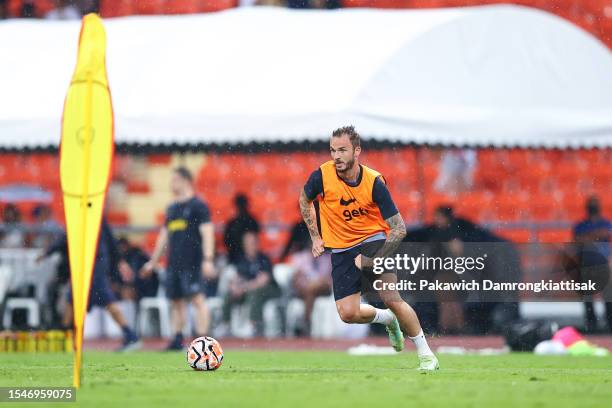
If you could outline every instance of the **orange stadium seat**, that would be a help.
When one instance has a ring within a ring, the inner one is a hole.
[[[407,195],[420,190],[419,184],[416,178],[410,177],[401,178],[389,177],[385,177],[386,182],[388,187],[391,192],[393,197],[396,198],[400,195]]]
[[[42,18],[50,11],[54,8],[53,0],[36,0],[34,3],[34,7],[35,17]],[[8,15],[11,17],[21,17],[24,0],[8,0]]]
[[[166,0],[163,9],[163,14],[186,14],[197,13],[201,11],[201,0]]]
[[[561,161],[552,170],[552,174],[557,181],[560,186],[564,187],[566,186],[570,188],[576,186],[579,180],[585,178],[586,174],[586,170],[585,166],[579,163],[573,162],[565,162]]]
[[[587,14],[579,14],[579,15],[572,17],[571,20],[573,23],[587,32],[597,36],[600,32],[599,21],[593,15]]]
[[[517,193],[531,191],[529,190],[524,190],[523,187],[522,180],[519,178],[511,175],[506,177],[501,181],[501,186],[499,190],[507,194],[510,193]]]
[[[233,8],[238,6],[238,0],[202,0],[200,4],[199,11],[202,12],[215,12]]]
[[[494,232],[502,237],[511,241],[515,243],[526,243],[531,241],[531,231],[526,229],[501,229]]]
[[[439,166],[440,151],[436,149],[420,149],[421,168],[417,169],[417,151],[414,147],[382,150],[367,150],[362,157],[363,162],[382,172],[387,178],[392,195],[403,217],[410,223],[420,222],[423,212],[427,221],[431,221],[435,208],[443,204],[452,205],[458,215],[476,222],[489,221],[511,222],[525,220],[540,221],[578,221],[584,217],[584,201],[589,194],[596,193],[601,197],[604,214],[612,217],[612,166],[608,165],[612,157],[611,149],[574,151],[505,149],[497,151],[487,149],[478,151],[480,176],[487,175],[492,178],[492,183],[474,191],[450,198],[432,188]],[[297,197],[309,174],[323,162],[329,159],[328,152],[314,152],[241,154],[210,154],[196,174],[196,190],[208,201],[214,222],[223,223],[234,215],[233,196],[239,192],[247,194],[251,201],[251,210],[265,223],[289,225],[299,218]],[[57,154],[0,154],[0,184],[22,182],[33,183],[51,191],[56,199],[52,206],[54,214],[59,220],[63,219],[58,171],[59,163]],[[149,187],[146,183],[136,183],[130,175],[133,157],[117,154],[114,166],[115,179],[127,183],[129,192],[146,192]],[[172,155],[156,155],[147,159],[148,163],[169,164]],[[126,215],[118,214],[115,222],[127,223]],[[516,241],[524,232],[506,233]],[[426,176],[423,181],[418,178],[417,170]]]
[[[515,194],[499,194],[494,197],[492,206],[496,209],[497,219],[501,221],[519,221],[528,218],[528,208],[529,204],[528,197],[525,193],[517,193]]]
[[[158,233],[158,231],[150,231],[152,232],[147,232],[145,236],[144,249],[150,253],[154,250],[157,239]]]
[[[432,186],[435,182],[438,176],[439,170],[439,162],[426,162],[421,168],[421,174],[423,178],[424,182],[426,186]]]
[[[608,219],[612,218],[612,197],[608,196],[609,197],[604,197],[604,199],[602,203],[602,212],[607,219]]]
[[[416,163],[414,159],[414,155],[408,152],[396,151],[389,151],[384,155],[382,156],[383,161],[378,168],[374,167],[377,171],[381,172],[388,182],[396,182],[408,179],[412,184],[416,184],[415,182],[417,177],[416,172],[417,172]],[[365,165],[370,165],[366,160]]]
[[[560,151],[556,151],[557,154],[553,157],[548,157],[549,161],[554,165],[561,163],[572,165],[576,165],[584,167],[587,165],[582,155],[580,150],[569,150],[562,153]]]
[[[420,194],[415,192],[406,193],[400,194],[395,194],[392,190],[392,196],[395,203],[400,213],[404,219],[408,222],[417,222],[419,219],[419,215],[422,210],[421,205],[420,198]]]
[[[435,8],[446,7],[447,2],[444,0],[415,0],[411,2],[411,7],[414,8]]]
[[[563,243],[572,241],[572,233],[570,229],[561,229],[557,230],[549,230],[539,231],[537,235],[537,241],[543,243]]]
[[[166,216],[165,212],[158,212],[155,217],[156,221],[156,225],[163,225],[165,222]]]
[[[53,0],[37,0],[36,3],[36,12],[37,16],[42,17],[44,17],[47,13],[55,8],[55,5]]]
[[[372,7],[371,3],[373,2],[370,0],[342,0],[341,4],[342,4],[343,7]]]
[[[172,160],[172,156],[169,154],[152,154],[148,156],[147,157],[147,161],[149,165],[168,165],[170,164]]]
[[[8,16],[13,17],[18,17],[21,15],[22,1],[23,0],[8,0],[7,5],[7,10]]]
[[[214,223],[219,224],[225,224],[229,219],[233,217],[234,214],[230,206],[226,205],[210,205],[211,213],[211,218]]]
[[[549,179],[550,170],[550,166],[548,162],[541,162],[539,163],[534,163],[516,173],[523,191],[529,192],[531,194],[538,194],[542,192],[546,189],[546,185],[553,182]]]
[[[482,5],[483,1],[471,0],[446,0],[443,7],[460,7],[477,6]]]
[[[279,231],[268,232],[260,234],[260,243],[261,249],[273,258],[273,260],[276,260],[280,254],[280,250],[281,251],[288,238],[288,231],[277,230]]]
[[[605,163],[599,163],[593,166],[589,170],[589,175],[593,180],[596,184],[601,184],[605,185],[609,183],[612,179],[612,162]]]
[[[551,201],[549,196],[544,194],[538,195],[532,195],[530,201],[529,208],[532,221],[548,221],[554,219],[554,210],[555,204]]]
[[[280,186],[279,190],[281,195],[285,197],[286,199],[291,200],[295,203],[297,209],[297,201],[300,193],[306,181],[306,177],[303,178],[299,179],[291,180],[284,184]]]
[[[164,10],[164,7],[166,0],[134,0],[134,12],[137,14],[146,15],[150,15],[163,14]]]
[[[566,215],[567,215],[568,221],[576,222],[581,219],[585,217],[585,213],[584,206],[585,208],[584,200],[569,200],[565,199],[563,203]]]
[[[150,191],[150,187],[148,182],[147,181],[139,180],[133,180],[129,179],[126,186],[127,188],[127,193],[148,194]]]
[[[61,194],[59,195],[54,196],[54,200],[51,204],[52,214],[53,212],[53,218],[59,222],[64,223],[65,219],[65,217],[62,197]]]
[[[136,13],[135,7],[135,3],[131,0],[100,0],[100,15],[103,17],[116,17],[132,15]]]
[[[371,3],[373,3],[371,7],[381,8],[394,9],[402,9],[411,7],[411,0],[372,0]]]
[[[508,151],[508,166],[515,170],[524,168],[528,165],[529,161],[529,151],[524,149],[512,149]]]
[[[593,163],[596,163],[600,161],[601,155],[601,150],[597,149],[583,149],[578,151],[578,154],[581,159],[589,165]]]
[[[132,158],[125,154],[117,154],[113,157],[112,166],[112,178],[118,180],[125,180],[130,173],[130,169],[132,162]]]
[[[33,162],[35,166],[39,167],[40,171],[40,182],[45,186],[57,185],[59,188],[59,156],[54,154],[43,154],[39,155],[32,155]]]
[[[35,208],[42,203],[34,201],[28,201],[26,202],[21,202],[17,204],[17,207],[21,215],[22,222],[32,222],[33,220],[32,213],[34,209]]]
[[[462,194],[456,202],[454,209],[457,214],[462,217],[474,221],[482,221],[491,214],[495,212],[493,205],[493,193],[486,191],[477,191],[479,192],[474,192]]]
[[[115,212],[116,211],[110,211],[106,213],[106,218],[109,223],[113,225],[127,225],[129,222],[129,217],[127,213],[119,211]]]

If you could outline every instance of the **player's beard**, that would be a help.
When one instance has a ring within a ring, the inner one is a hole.
[[[336,166],[336,170],[338,174],[345,174],[353,168],[355,163],[355,158],[353,157],[352,159],[348,161],[343,161],[339,163],[343,165],[341,168],[338,168],[338,162],[335,162]]]

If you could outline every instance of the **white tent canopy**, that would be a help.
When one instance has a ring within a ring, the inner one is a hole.
[[[612,54],[598,41],[570,23],[540,11],[514,6],[483,7],[430,10],[384,11],[380,10],[296,11],[274,8],[246,8],[204,15],[123,18],[106,20],[108,43],[107,64],[114,105],[117,142],[125,144],[180,145],[262,142],[291,142],[325,140],[334,128],[351,122],[367,138],[408,143],[485,146],[612,147]],[[0,148],[58,146],[63,101],[75,63],[80,23],[14,20],[0,23]]]

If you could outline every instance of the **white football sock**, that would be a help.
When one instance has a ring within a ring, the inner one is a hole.
[[[392,323],[394,319],[394,315],[387,309],[382,309],[374,308],[376,313],[371,323],[379,323],[384,325],[388,325]]]
[[[430,348],[424,335],[423,331],[422,330],[414,337],[409,337],[410,339],[414,344],[417,350],[417,354],[420,356],[429,355],[433,355],[433,353]]]

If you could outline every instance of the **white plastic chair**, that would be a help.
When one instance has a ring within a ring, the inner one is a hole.
[[[304,319],[305,311],[305,306],[303,300],[296,298],[291,298],[287,304],[286,311],[286,333],[288,337],[295,337],[295,332],[298,326],[298,322],[302,321]]]
[[[158,296],[156,297],[146,297],[141,299],[139,303],[138,324],[138,330],[141,336],[150,336],[154,335],[154,331],[152,323],[152,313],[156,311],[159,318],[159,334],[163,337],[169,338],[171,336],[170,323],[169,301],[164,297]]]
[[[344,328],[347,324],[343,322],[338,315],[333,296],[328,296],[326,297],[319,297],[315,300],[312,313],[311,322],[311,336],[314,338],[335,338],[342,337],[342,335]]]
[[[3,324],[5,328],[11,328],[13,323],[12,319],[13,311],[23,309],[27,311],[27,324],[31,327],[38,327],[40,324],[40,309],[38,301],[34,298],[10,298],[6,301],[3,319]]]

